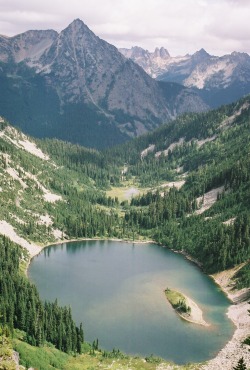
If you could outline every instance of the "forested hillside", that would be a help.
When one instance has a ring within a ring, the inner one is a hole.
[[[16,329],[22,330],[22,338],[29,344],[42,346],[48,342],[67,353],[82,352],[83,331],[74,324],[69,308],[60,308],[57,303],[45,303],[41,301],[36,290],[19,271],[23,271],[29,255],[12,242],[14,241],[36,254],[40,247],[59,240],[78,238],[118,238],[132,240],[153,240],[175,250],[194,257],[206,273],[214,273],[244,263],[244,267],[237,273],[236,280],[238,288],[249,287],[250,283],[250,123],[250,96],[238,102],[207,113],[185,115],[177,120],[163,126],[154,132],[109,150],[97,151],[57,140],[35,141],[24,135],[1,118],[0,125],[0,233],[11,236],[13,241],[0,237],[0,317],[2,338],[14,334]],[[119,192],[132,187],[138,189],[138,194],[124,200],[118,197]],[[122,356],[115,352],[106,356]],[[90,351],[96,351],[95,345]]]
[[[249,206],[250,202],[250,98],[248,97],[235,104],[223,107],[218,110],[198,115],[187,115],[170,124],[163,126],[155,132],[107,152],[109,159],[115,158],[128,163],[126,176],[137,177],[143,186],[158,186],[167,181],[182,180],[183,185],[178,191],[176,187],[169,191],[162,187],[133,199],[131,203],[131,208],[126,212],[125,219],[138,233],[146,235],[171,248],[187,252],[199,260],[207,272],[215,272],[249,260],[250,254],[250,236],[249,232],[250,220]],[[211,208],[201,209],[207,194],[215,195],[215,201]],[[249,277],[245,268],[246,285],[249,285]]]
[[[91,219],[94,221],[90,229],[84,226],[92,223],[78,212],[84,208],[78,196],[77,205],[70,201],[71,217],[63,220],[65,213],[63,203],[58,219],[70,236],[94,236],[137,237],[142,236],[153,239],[173,249],[185,251],[197,258],[208,273],[224,269],[248,260],[250,256],[249,214],[250,194],[250,143],[250,98],[248,97],[238,102],[207,113],[185,115],[173,122],[167,124],[155,131],[123,145],[101,152],[92,151],[70,144],[48,140],[40,144],[55,159],[65,166],[91,177],[99,187],[122,186],[129,181],[146,188],[141,195],[132,199],[129,207],[127,202],[120,204],[117,199],[94,198],[100,204],[113,208],[100,219],[108,221],[102,227],[98,220],[98,215],[94,216],[90,209]],[[215,198],[212,206],[203,210],[202,206],[208,193]],[[176,180],[176,187],[168,190],[167,184]],[[125,165],[125,174],[120,176]],[[179,190],[179,185],[183,185]]]

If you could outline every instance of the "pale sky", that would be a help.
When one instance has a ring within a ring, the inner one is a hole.
[[[68,26],[74,19],[79,18],[99,37],[118,47],[125,47],[140,46],[151,51],[158,47],[164,46],[172,56],[190,54],[202,48],[212,55],[222,55],[237,51],[250,53],[250,0],[0,0],[0,34],[10,36],[32,29],[53,29],[59,32]]]

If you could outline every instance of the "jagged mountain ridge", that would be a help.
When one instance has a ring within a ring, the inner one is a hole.
[[[172,89],[173,84],[166,84],[164,88],[156,81],[151,78],[134,62],[125,58],[116,48],[95,35],[81,20],[77,19],[59,34],[53,30],[43,31],[28,31],[22,34],[9,38],[0,36],[0,80],[2,88],[0,94],[0,111],[2,115],[31,135],[41,137],[56,137],[90,146],[102,147],[116,144],[155,128],[160,124],[173,118],[183,111],[183,107],[189,111],[202,111],[208,108],[194,92],[182,87]],[[15,111],[11,108],[14,103]]]
[[[250,92],[250,56],[246,53],[242,53],[234,52],[230,54],[219,57],[208,54],[203,48],[192,55],[172,57],[168,53],[163,55],[157,54],[156,51],[151,53],[141,48],[134,47],[131,49],[119,49],[125,56],[130,58],[140,65],[149,75],[162,81],[170,81],[180,83],[187,87],[192,88],[204,99],[206,103],[212,107],[216,107],[220,105],[229,103],[236,100]]]
[[[58,35],[57,31],[51,30],[40,31],[36,30],[31,30],[24,33],[11,37],[0,36],[1,41],[0,46],[0,60],[6,63],[11,62],[18,63],[27,60],[36,61],[39,57],[51,45]]]
[[[137,46],[135,46],[130,49],[123,48],[119,48],[119,51],[127,58],[131,59],[142,67],[151,77],[155,78],[159,75],[164,72],[171,58],[168,50],[162,47],[160,48],[156,48],[154,52],[149,52],[149,51]]]

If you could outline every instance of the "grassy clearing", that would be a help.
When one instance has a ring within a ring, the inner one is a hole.
[[[165,291],[166,296],[169,301],[173,307],[175,305],[181,300],[185,300],[185,299],[184,295],[179,292],[174,290],[170,290],[168,287]]]
[[[102,369],[119,370],[155,370],[159,369],[178,370],[198,370],[201,366],[198,364],[190,364],[179,366],[161,359],[152,355],[144,359],[139,357],[132,357],[125,355],[118,350],[113,350],[112,352],[108,352],[100,350],[93,351],[91,345],[84,343],[82,355],[66,354],[56,349],[49,343],[42,347],[34,347],[22,341],[22,338],[25,333],[17,330],[15,333],[15,337],[13,340],[13,346],[20,356],[20,364],[26,369],[30,367],[39,369],[40,370],[94,370]],[[12,347],[8,341],[7,353],[8,355],[9,367],[1,367],[2,363],[0,358],[0,369],[13,370],[15,369],[14,362],[12,362],[10,356],[12,352]]]
[[[190,311],[190,307],[187,304],[185,296],[179,292],[174,290],[170,290],[168,287],[165,291],[165,294],[168,300],[174,309],[178,311],[178,312],[185,313]]]
[[[130,189],[134,189],[134,194],[136,190],[137,191],[137,195],[141,194],[141,190],[134,186],[125,186],[123,187],[113,187],[110,191],[109,189],[106,193],[108,197],[115,198],[117,197],[120,202],[131,199],[133,195],[133,193]]]
[[[139,187],[139,184],[135,181],[125,181],[122,186],[118,187],[112,187],[110,190],[106,191],[107,198],[108,197],[114,198],[117,197],[120,202],[128,200],[129,201],[133,197],[138,195],[142,195],[146,193],[152,189],[148,188],[143,188]]]
[[[169,188],[173,186],[173,182],[163,182],[158,185],[158,186],[143,188],[140,187],[138,182],[137,182],[135,178],[133,181],[124,181],[120,187],[112,187],[110,190],[106,191],[106,195],[112,197],[110,198],[114,198],[117,197],[120,202],[127,200],[129,201],[133,196],[142,195],[150,191],[155,192],[158,190],[162,192],[168,190],[169,190]],[[176,181],[176,185],[175,185],[178,189],[178,184],[184,182],[182,181]]]
[[[64,369],[67,362],[70,356],[58,350],[53,347],[48,346],[40,347],[35,347],[28,344],[17,339],[14,339],[14,346],[16,350],[20,356],[20,364],[26,368],[30,367],[35,368],[42,370],[57,369]]]

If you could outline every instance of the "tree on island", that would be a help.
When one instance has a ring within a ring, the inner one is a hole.
[[[246,364],[245,363],[243,357],[239,359],[237,366],[232,369],[234,370],[247,370]]]

